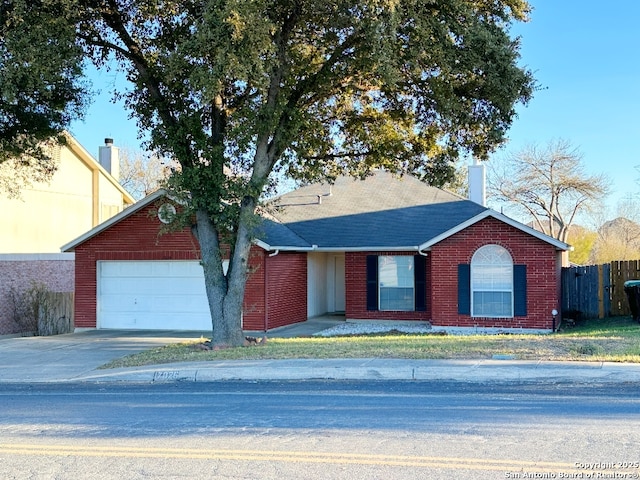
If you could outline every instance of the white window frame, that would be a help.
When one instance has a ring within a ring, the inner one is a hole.
[[[414,257],[410,255],[400,255],[396,256],[388,255],[378,256],[378,309],[381,311],[415,311],[415,268]],[[383,305],[385,295],[383,295],[383,289],[411,290],[411,301],[405,306],[401,308],[390,308],[388,303]],[[398,271],[398,260],[402,260],[401,268],[407,269]],[[393,264],[395,264],[395,272],[388,268]]]
[[[490,244],[479,248],[473,255],[470,268],[471,272],[470,284],[471,292],[471,316],[489,318],[514,318],[514,292],[513,269],[513,260],[508,250],[499,245]],[[505,314],[502,308],[492,311],[488,310],[477,311],[476,302],[476,294],[480,295],[484,293],[508,294],[510,304],[509,312]]]

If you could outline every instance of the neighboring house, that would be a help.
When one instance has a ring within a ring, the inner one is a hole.
[[[14,302],[16,295],[21,298],[36,285],[42,285],[51,291],[74,294],[74,254],[60,252],[60,247],[90,229],[121,212],[136,201],[118,184],[118,150],[110,141],[100,148],[100,162],[95,160],[71,135],[66,134],[67,142],[65,146],[54,147],[54,154],[58,167],[49,183],[36,183],[22,189],[19,198],[11,199],[5,194],[0,192],[0,316],[0,335],[21,332],[24,328],[17,323]],[[9,169],[8,163],[4,168]]]
[[[327,314],[343,314],[347,320],[381,320],[428,321],[436,327],[465,327],[484,330],[551,331],[553,309],[559,309],[561,268],[569,246],[479,204],[425,184],[409,176],[398,178],[380,171],[363,181],[340,177],[333,186],[313,184],[275,199],[257,232],[250,260],[250,273],[245,294],[243,324],[244,330],[267,330]],[[76,283],[75,328],[121,328],[207,330],[212,328],[206,299],[198,243],[189,231],[159,234],[161,223],[157,214],[169,198],[160,190],[66,245],[63,250],[76,252]]]
[[[55,156],[59,166],[49,183],[36,183],[21,190],[20,198],[11,199],[0,193],[0,218],[2,225],[0,232],[0,253],[12,254],[23,253],[59,253],[61,246],[120,212],[136,201],[118,184],[118,149],[110,142],[100,149],[101,163],[95,160],[71,135],[67,134],[67,146],[55,147]]]

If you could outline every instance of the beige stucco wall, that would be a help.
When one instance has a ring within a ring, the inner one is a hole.
[[[122,195],[107,179],[104,175],[99,175],[99,198],[98,223],[102,223],[123,210],[123,204]]]
[[[81,147],[73,148],[65,147],[61,148],[58,168],[50,183],[38,183],[22,190],[20,199],[10,199],[0,193],[0,253],[53,253],[60,252],[60,247],[116,214],[123,209],[123,194],[107,177],[104,173]]]

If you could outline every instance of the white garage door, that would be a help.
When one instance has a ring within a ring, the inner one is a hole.
[[[156,329],[211,330],[211,319],[205,291],[203,270],[198,261],[98,261],[97,323],[98,328],[129,329]]]

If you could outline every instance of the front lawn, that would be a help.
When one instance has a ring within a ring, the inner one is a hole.
[[[496,355],[508,355],[515,359],[526,360],[566,360],[625,362],[640,363],[640,325],[632,321],[631,317],[614,317],[605,319],[588,320],[579,325],[548,335],[491,335],[377,334],[336,337],[309,337],[288,339],[270,338],[265,345],[233,348],[213,351],[198,348],[206,339],[165,346],[122,358],[106,364],[101,368],[117,368],[167,363],[241,359],[246,360],[256,359],[335,358],[395,358],[418,359],[488,359]]]

